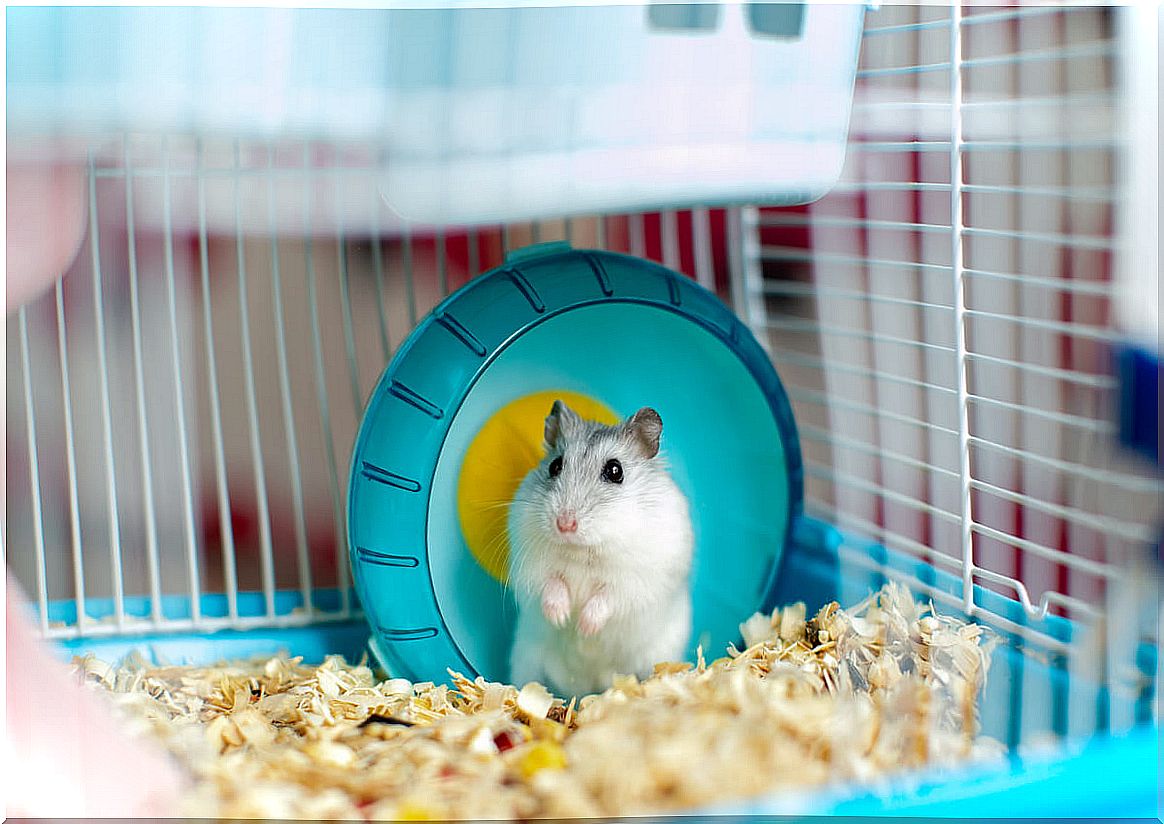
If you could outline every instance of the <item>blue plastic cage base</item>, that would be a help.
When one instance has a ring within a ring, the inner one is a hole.
[[[121,634],[69,638],[58,641],[56,647],[59,657],[69,661],[73,656],[91,654],[105,661],[117,662],[134,652],[159,664],[206,664],[218,661],[284,653],[303,657],[306,662],[319,663],[328,655],[343,655],[348,662],[358,662],[367,649],[368,627],[362,617],[336,619],[342,602],[339,590],[329,589],[312,592],[312,605],[319,619],[308,626],[265,627],[159,633],[147,624],[152,612],[152,599],[145,596],[127,596],[123,601],[123,612],[130,623]],[[241,620],[262,620],[266,614],[267,602],[263,592],[240,592],[236,602],[236,613]],[[159,611],[165,620],[190,620],[191,600],[188,596],[162,595]],[[303,596],[297,591],[279,591],[274,594],[274,613],[285,619],[304,607]],[[222,620],[230,614],[227,598],[220,594],[206,594],[199,599],[201,617]],[[77,610],[75,601],[50,602],[48,617],[49,622],[76,626]],[[107,622],[115,615],[113,599],[87,599],[85,613],[91,621]],[[353,592],[350,602],[357,603]]]
[[[988,766],[974,765],[937,772],[931,770],[886,776],[871,784],[822,789],[808,797],[802,794],[764,796],[741,803],[717,805],[702,811],[717,818],[788,815],[800,820],[823,815],[846,817],[853,821],[884,820],[888,816],[949,821],[1007,820],[1040,821],[1154,821],[1159,819],[1160,728],[1153,726],[1138,729],[1122,737],[1099,736],[1083,745],[1051,753],[1025,757],[1012,756],[1003,763]]]
[[[848,785],[815,791],[810,795],[772,795],[691,812],[715,817],[793,815],[798,817],[828,814],[860,818],[899,815],[920,818],[1149,818],[1158,816],[1160,728],[1150,723],[1152,695],[1143,697],[1137,715],[1146,723],[1123,737],[1102,735],[1041,754],[1019,755],[1015,748],[1021,731],[1012,718],[1007,729],[990,731],[1012,751],[1004,762],[942,771],[927,770],[884,777],[874,785]],[[961,579],[903,554],[843,532],[822,521],[802,516],[795,521],[792,544],[785,554],[774,601],[783,604],[803,600],[811,611],[847,592],[872,592],[896,574],[915,577],[941,593],[958,594]],[[367,649],[368,627],[361,619],[305,627],[70,639],[57,645],[62,658],[90,652],[105,660],[116,661],[134,650],[173,663],[202,663],[286,652],[314,664],[330,654],[340,654],[356,662]],[[1012,678],[1046,680],[1057,702],[1067,702],[1071,680],[1061,656],[1034,656],[1020,639],[1006,636],[995,654],[993,671],[1005,661]],[[1078,630],[1069,620],[1051,616],[1037,623],[1026,618],[1021,603],[976,587],[976,603],[988,611],[1067,643]],[[238,600],[240,615],[262,615],[265,601],[260,593],[245,593]],[[841,561],[840,547],[859,548],[872,562],[870,570]],[[287,612],[302,603],[298,593],[279,593],[276,606]],[[204,614],[213,614],[222,596],[203,596]],[[1144,649],[1142,668],[1154,672],[1156,650]],[[148,616],[149,600],[132,601],[132,610]],[[1009,694],[989,693],[984,700],[1014,700],[1014,686]],[[1067,734],[1066,720],[1057,716],[1052,733]],[[53,615],[64,616],[74,607],[55,603]],[[100,613],[107,604],[89,603],[89,614]],[[339,594],[316,594],[326,604]],[[1097,714],[1104,698],[1097,690]],[[955,615],[958,611],[938,606],[942,612]]]

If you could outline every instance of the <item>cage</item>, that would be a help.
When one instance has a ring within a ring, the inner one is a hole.
[[[357,659],[369,636],[348,563],[347,482],[357,429],[378,379],[414,328],[446,297],[520,248],[552,240],[658,262],[718,295],[768,355],[791,404],[803,466],[803,502],[792,517],[771,603],[856,601],[890,579],[1002,636],[981,702],[983,732],[1008,746],[1007,763],[951,774],[897,776],[882,787],[841,787],[807,798],[769,797],[728,803],[714,813],[810,812],[973,816],[1154,816],[1158,809],[1159,556],[1161,483],[1158,453],[1158,9],[1074,6],[735,4],[575,5],[560,13],[515,2],[501,12],[412,6],[400,30],[370,9],[304,17],[287,10],[104,17],[8,10],[9,253],[5,549],[10,574],[30,596],[32,620],[60,657],[91,651],[109,661],[137,648],[163,659],[205,661],[289,649],[312,660],[337,652]],[[53,216],[59,277],[44,294],[13,294],[12,197],[24,162],[55,164],[56,178],[22,202]],[[556,48],[567,48],[580,67],[565,92],[537,81]],[[472,59],[455,46],[481,30],[513,61]],[[387,42],[417,83],[385,92]],[[565,119],[561,133],[520,133],[518,113],[540,105],[534,125]],[[587,71],[610,84],[586,111]],[[592,14],[623,34],[600,48]],[[656,46],[649,61],[641,38],[685,36]],[[706,62],[735,52],[718,75]],[[98,49],[122,58],[103,70]]]

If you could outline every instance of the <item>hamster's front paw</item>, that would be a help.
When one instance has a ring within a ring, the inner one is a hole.
[[[611,616],[612,611],[610,601],[604,592],[599,592],[590,598],[583,606],[578,621],[578,629],[580,634],[585,637],[589,637],[598,633],[605,625]]]
[[[551,625],[559,628],[563,626],[569,617],[571,608],[569,593],[565,582],[559,577],[555,576],[548,580],[543,590],[541,605],[544,616]]]

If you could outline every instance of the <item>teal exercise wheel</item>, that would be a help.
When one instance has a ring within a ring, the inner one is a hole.
[[[613,422],[648,404],[658,410],[664,423],[663,445],[675,480],[689,498],[696,541],[691,646],[717,652],[739,637],[738,623],[768,602],[794,517],[802,503],[802,462],[791,408],[772,364],[751,333],[717,297],[689,279],[656,264],[611,252],[574,250],[564,244],[544,244],[511,253],[504,265],[475,279],[443,301],[411,334],[379,381],[366,410],[355,444],[348,494],[348,534],[355,586],[371,628],[370,646],[386,671],[416,681],[447,681],[447,669],[504,681],[516,607],[505,586],[505,506],[521,478],[540,458],[541,426],[554,398],[563,397],[585,415]]]

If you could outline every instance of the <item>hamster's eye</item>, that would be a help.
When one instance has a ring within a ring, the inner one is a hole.
[[[552,460],[549,466],[549,473],[550,477],[557,477],[561,472],[563,465],[563,460],[560,455]]]
[[[621,484],[623,480],[623,469],[620,462],[616,459],[612,459],[607,461],[603,468],[602,475],[603,479],[608,482],[617,484]]]

